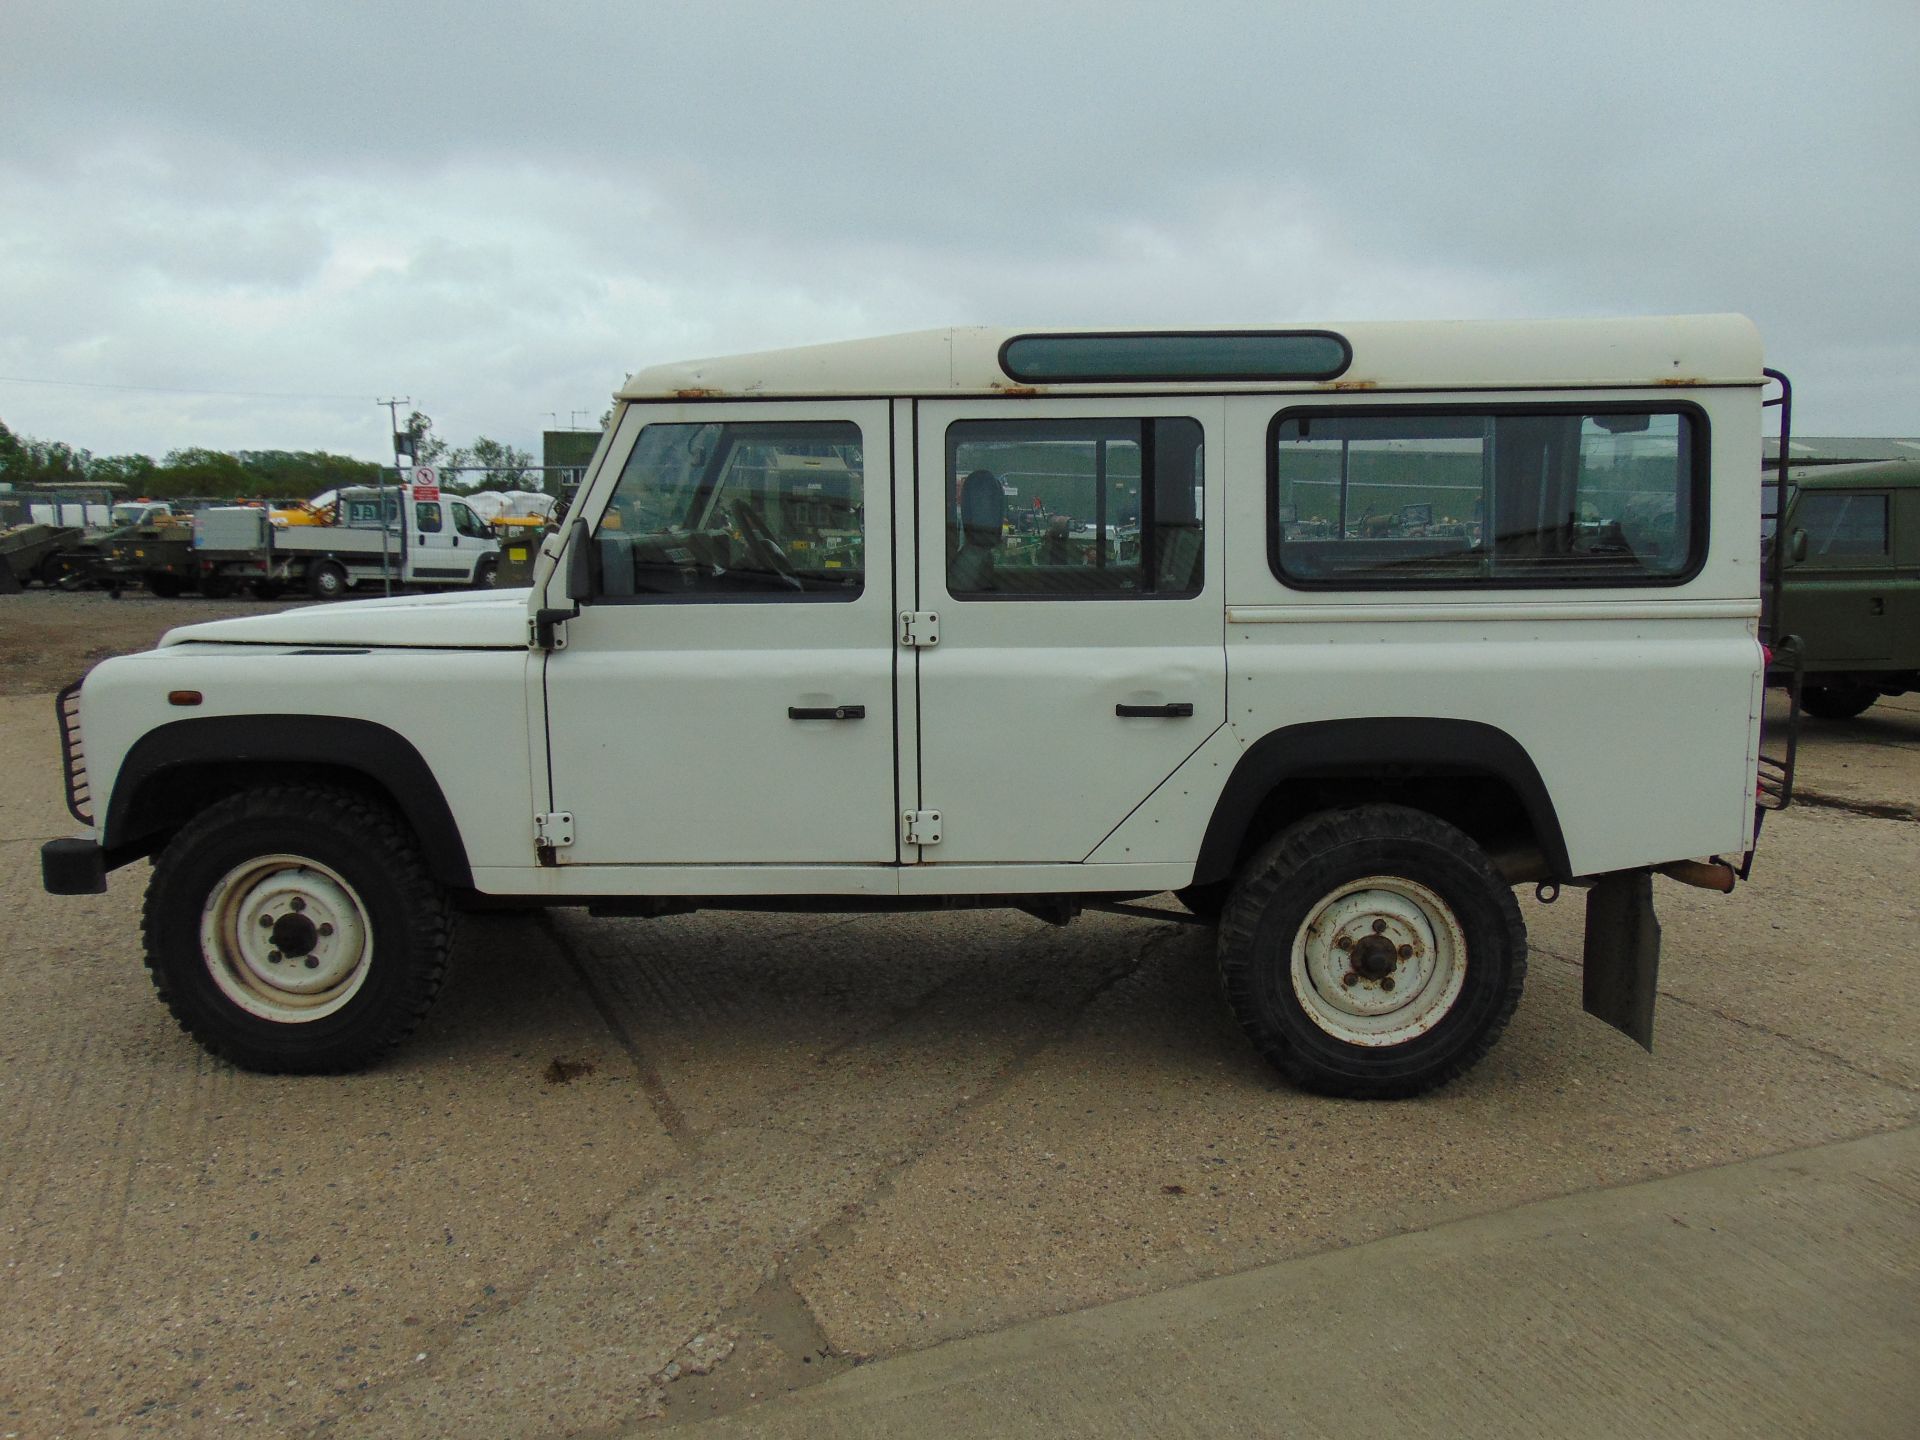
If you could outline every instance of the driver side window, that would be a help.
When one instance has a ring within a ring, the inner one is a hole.
[[[594,533],[595,599],[616,602],[655,600],[719,601],[732,599],[849,601],[860,595],[864,580],[863,472],[861,430],[851,422],[775,422],[650,425],[642,430]]]

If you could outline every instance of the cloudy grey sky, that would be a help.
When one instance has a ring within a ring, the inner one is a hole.
[[[534,448],[548,412],[598,414],[625,372],[658,361],[955,323],[1130,324],[1745,311],[1794,382],[1805,434],[1920,434],[1920,5],[1881,3],[1691,5],[1142,3],[922,4],[385,3],[5,0],[0,9],[0,404],[14,431],[112,453],[197,445],[386,454],[384,395],[411,396],[457,444],[483,433]]]

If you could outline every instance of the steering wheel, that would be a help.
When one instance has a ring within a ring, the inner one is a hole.
[[[795,589],[803,588],[795,569],[756,507],[745,499],[736,499],[732,506],[733,516],[740,529],[750,557],[758,564],[777,575]]]

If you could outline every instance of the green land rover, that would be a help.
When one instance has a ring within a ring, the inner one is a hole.
[[[1838,720],[1859,716],[1880,697],[1920,690],[1920,463],[1920,459],[1788,467],[1784,498],[1770,479],[1767,485],[1767,526],[1778,520],[1785,528],[1784,570],[1778,590],[1768,587],[1767,600],[1779,602],[1782,623],[1767,633],[1792,634],[1800,639],[1805,677],[1804,709],[1816,717]]]

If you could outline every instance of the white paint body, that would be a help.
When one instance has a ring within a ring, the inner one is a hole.
[[[534,896],[900,896],[1161,890],[1187,884],[1227,779],[1249,746],[1290,724],[1376,717],[1467,719],[1500,729],[1529,755],[1548,791],[1576,877],[1752,848],[1762,677],[1759,618],[1760,347],[1751,325],[1735,316],[1659,320],[1342,327],[1355,361],[1337,383],[1014,386],[995,359],[1010,331],[960,330],[640,371],[625,387],[572,515],[593,525],[644,426],[688,421],[825,419],[858,424],[865,458],[865,585],[851,604],[586,605],[551,652],[529,645],[534,613],[565,609],[565,534],[548,538],[530,591],[327,606],[177,629],[152,653],[103,663],[83,690],[83,730],[98,815],[129,746],[153,726],[200,715],[326,715],[375,721],[412,741],[439,781],[483,893]],[[1711,427],[1709,542],[1703,566],[1682,584],[1639,589],[1301,590],[1282,583],[1268,563],[1267,426],[1282,408],[1449,401],[1673,403],[1697,405]],[[1128,604],[956,600],[946,589],[942,432],[950,420],[1026,416],[1191,416],[1205,431],[1205,574],[1197,596]],[[532,821],[548,811],[572,816],[574,843],[539,862]],[[937,613],[940,643],[921,649],[899,643],[901,612]],[[788,707],[864,705],[859,723],[791,721]],[[1192,704],[1188,719],[1118,719],[1114,705]],[[906,844],[904,815],[939,811],[939,844]],[[205,695],[190,713],[168,707],[170,690]]]

